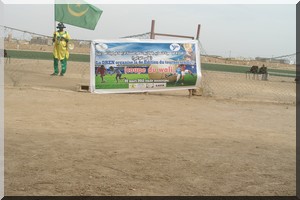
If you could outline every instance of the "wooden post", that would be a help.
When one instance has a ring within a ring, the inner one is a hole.
[[[201,25],[199,23],[198,25],[196,39],[197,41],[199,39],[200,33],[200,29]]]
[[[155,27],[155,20],[152,20],[151,27],[150,39],[155,39],[155,35],[154,31]]]
[[[176,37],[185,38],[192,39],[193,41],[194,37],[190,36],[177,35],[169,34],[155,33],[154,34],[154,35],[163,36],[172,37]]]

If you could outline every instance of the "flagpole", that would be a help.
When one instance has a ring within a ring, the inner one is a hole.
[[[56,27],[55,14],[55,0],[54,1],[54,33],[56,31]]]

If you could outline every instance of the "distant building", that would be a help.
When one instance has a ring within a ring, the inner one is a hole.
[[[216,55],[206,55],[206,57],[218,58],[222,58],[222,56]]]
[[[285,64],[289,64],[291,62],[287,59],[270,59],[270,62],[279,63]]]
[[[291,62],[287,59],[280,59],[270,58],[256,57],[255,60],[257,61],[266,62],[279,63],[284,64],[288,64]]]
[[[270,58],[256,57],[255,58],[256,61],[266,62],[270,62]]]
[[[38,37],[32,37],[31,41],[30,39],[30,44],[36,44],[43,45],[47,45],[50,43],[48,41],[50,40],[48,38]]]

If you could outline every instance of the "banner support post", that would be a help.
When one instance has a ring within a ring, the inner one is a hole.
[[[199,23],[198,26],[197,31],[196,40],[199,40],[200,33],[200,29],[201,25]]]
[[[150,39],[155,39],[155,35],[154,31],[155,27],[155,20],[152,20],[151,27]]]
[[[56,1],[54,0],[54,33],[56,31],[56,27],[55,14],[55,9]]]

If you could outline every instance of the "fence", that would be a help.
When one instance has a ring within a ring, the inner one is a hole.
[[[52,81],[53,77],[49,76],[53,71],[52,48],[51,37],[5,27],[4,32],[5,37],[4,46],[7,51],[10,58],[6,58],[4,67],[5,83],[5,87],[31,87],[48,89],[75,90],[78,84],[89,84],[89,52],[90,42],[85,40],[74,40],[75,49],[70,52],[71,54],[68,66],[68,71],[67,76],[60,80],[60,82]],[[292,104],[296,101],[295,65],[273,63],[265,63],[269,70],[269,76],[267,81],[262,79],[260,75],[258,77],[251,75],[247,77],[246,74],[252,64],[264,64],[250,61],[245,62],[237,61],[233,61],[229,62],[228,60],[219,58],[215,60],[206,55],[201,57],[202,62],[202,74],[201,87],[203,90],[203,95],[217,98],[245,100],[250,101],[287,103]],[[128,37],[143,38],[147,38],[149,33],[142,34]]]

